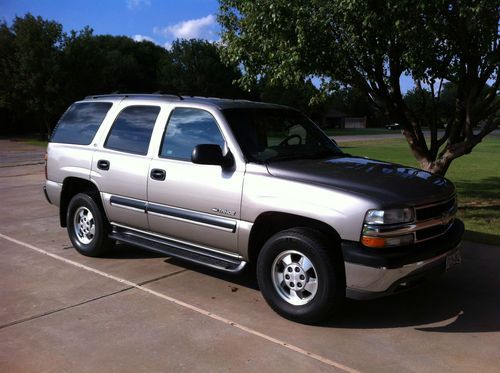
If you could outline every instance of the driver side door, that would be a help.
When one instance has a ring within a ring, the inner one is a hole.
[[[235,169],[224,169],[219,166],[195,164],[191,162],[191,154],[194,147],[200,144],[215,144],[220,146],[224,151],[228,151],[226,142],[215,119],[208,111],[195,108],[178,107],[173,109],[165,129],[160,150],[151,161],[148,182],[148,210],[150,230],[168,237],[209,248],[237,253],[237,236],[243,180],[243,170]]]

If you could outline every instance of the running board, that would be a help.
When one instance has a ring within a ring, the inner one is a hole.
[[[193,246],[167,239],[115,226],[114,225],[109,237],[116,240],[152,251],[161,253],[170,256],[182,259],[202,265],[224,271],[234,273],[240,272],[245,266],[247,262],[238,259],[234,257],[217,252],[210,251],[199,247]]]

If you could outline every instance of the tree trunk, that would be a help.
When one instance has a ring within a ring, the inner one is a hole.
[[[48,140],[51,134],[51,126],[50,121],[46,120],[44,120],[45,128],[44,141]]]
[[[437,175],[444,176],[446,173],[448,169],[451,164],[452,159],[448,159],[442,158],[441,159],[437,159],[436,161],[429,163],[427,163],[425,168],[422,168],[425,170]]]

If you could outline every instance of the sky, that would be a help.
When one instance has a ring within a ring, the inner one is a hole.
[[[22,16],[28,12],[36,16],[40,16],[45,19],[54,20],[62,24],[65,31],[79,30],[86,26],[90,26],[96,34],[126,35],[138,41],[146,39],[168,48],[172,41],[178,38],[199,38],[214,41],[219,39],[219,28],[215,17],[218,7],[218,0],[84,0],[0,0],[0,19],[10,24],[15,16]]]
[[[176,38],[198,38],[216,42],[219,38],[220,28],[217,23],[216,16],[218,5],[218,0],[49,0],[0,0],[0,19],[10,24],[16,16],[23,16],[28,13],[50,20],[54,20],[62,24],[65,31],[80,30],[86,26],[90,26],[94,30],[94,34],[126,35],[137,41],[149,40],[168,49]],[[413,86],[411,78],[402,76],[401,81],[403,94]]]

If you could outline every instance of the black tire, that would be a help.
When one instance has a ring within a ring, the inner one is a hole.
[[[259,254],[257,262],[257,278],[260,289],[265,299],[272,309],[287,319],[308,324],[315,324],[331,317],[341,305],[345,296],[345,273],[343,260],[340,251],[336,250],[335,243],[320,232],[309,228],[294,228],[277,233],[266,242]],[[306,258],[313,265],[307,264]],[[288,279],[284,278],[288,275]]]
[[[83,193],[77,193],[71,200],[68,207],[66,219],[67,219],[67,228],[70,240],[78,252],[86,256],[96,257],[104,255],[113,245],[114,241],[108,238],[109,226],[101,208],[100,200],[95,196]]]

